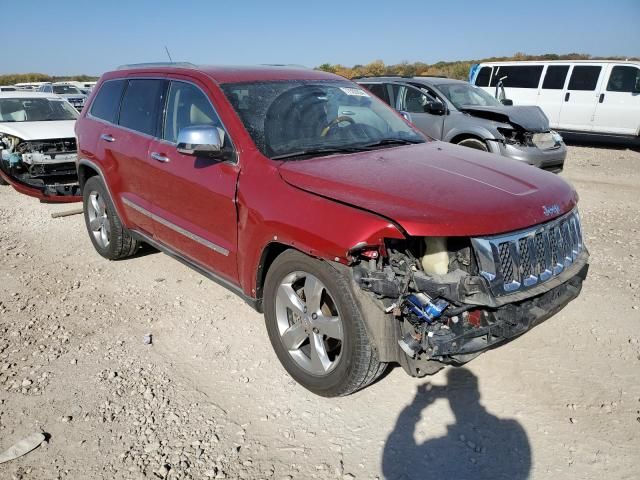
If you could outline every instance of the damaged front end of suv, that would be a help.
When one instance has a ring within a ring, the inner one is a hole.
[[[362,295],[367,295],[379,308],[379,314],[392,323],[397,344],[396,359],[411,376],[419,376],[434,373],[445,364],[462,364],[474,358],[483,351],[518,336],[556,313],[579,294],[588,269],[588,252],[583,243],[578,211],[574,210],[540,225],[512,233],[482,237],[436,237],[389,240],[379,247],[361,245],[352,249],[352,276]]]
[[[77,146],[73,128],[77,114],[67,102],[58,98],[48,98],[42,94],[19,92],[10,92],[0,98],[0,178],[10,184],[21,193],[35,197],[45,202],[68,202],[79,201],[79,187],[76,166]]]

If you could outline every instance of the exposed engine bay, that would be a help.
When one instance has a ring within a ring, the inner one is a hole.
[[[398,345],[407,356],[399,361],[407,372],[416,377],[438,371],[437,364],[463,364],[492,346],[518,336],[557,312],[578,295],[588,269],[586,249],[581,246],[576,252],[577,238],[568,237],[562,245],[552,239],[546,247],[551,267],[557,262],[566,262],[562,275],[558,269],[554,278],[547,276],[547,267],[540,263],[539,268],[536,256],[521,250],[522,258],[516,260],[496,252],[499,264],[492,274],[486,271],[476,259],[476,246],[470,238],[431,237],[386,241],[384,251],[363,249],[358,252],[359,261],[352,266],[354,282],[363,290],[374,296],[384,313],[392,316],[399,325],[397,331]],[[494,283],[498,276],[506,282],[508,273],[515,278],[514,267],[528,275],[527,280],[540,273],[544,281],[521,291],[495,293]],[[555,237],[555,227],[539,230],[549,237]],[[530,265],[536,265],[536,272],[530,269]],[[557,223],[563,227],[568,220]]]
[[[79,196],[79,188],[76,167],[77,147],[75,138],[67,138],[25,141],[13,136],[0,133],[0,170],[13,180],[26,186],[39,189],[45,196]]]

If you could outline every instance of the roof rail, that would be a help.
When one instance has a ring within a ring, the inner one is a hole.
[[[410,75],[401,75],[390,75],[365,75],[353,77],[352,76],[352,80],[358,79],[371,78],[401,78],[405,79],[422,78],[449,78],[445,75],[416,75],[412,76]]]
[[[195,64],[188,62],[147,62],[149,63],[128,64],[117,66],[117,70],[135,69],[154,68],[166,67],[183,68],[194,69],[199,68]]]

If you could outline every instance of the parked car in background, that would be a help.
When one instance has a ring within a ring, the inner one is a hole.
[[[566,148],[560,135],[550,130],[548,120],[538,107],[521,107],[505,106],[481,89],[463,81],[437,77],[364,77],[355,80],[360,84],[396,109],[423,132],[436,139],[498,154],[557,173],[562,170],[566,154]],[[349,117],[349,111],[339,113]]]
[[[571,136],[586,138],[601,138],[640,145],[640,62],[628,61],[593,61],[589,60],[571,61],[552,61],[499,62],[474,65],[470,71],[470,82],[495,95],[498,82],[503,78],[504,94],[516,105],[537,105],[543,110],[549,119],[551,127]]]
[[[76,165],[77,149],[74,128],[78,113],[66,100],[56,95],[36,92],[17,91],[15,92],[0,92],[0,179],[9,183],[19,192],[36,197],[47,202],[64,202],[79,201]]]
[[[449,364],[463,364],[485,350],[520,335],[557,312],[578,295],[587,271],[588,254],[582,240],[576,191],[558,176],[495,155],[428,139],[386,104],[360,86],[337,75],[308,69],[280,67],[202,67],[189,64],[153,64],[127,67],[104,74],[75,127],[79,143],[78,170],[88,235],[97,252],[107,259],[122,259],[135,253],[140,242],[149,243],[238,294],[259,311],[264,311],[267,331],[278,358],[292,377],[309,390],[324,396],[345,395],[367,386],[383,373],[388,363],[399,362],[411,376],[425,376]],[[240,316],[229,321],[229,335],[247,331]]]
[[[39,87],[38,91],[46,93],[52,93],[60,96],[64,98],[79,111],[81,111],[87,98],[87,94],[83,93],[78,87],[63,82],[61,83],[55,83],[45,84]]]

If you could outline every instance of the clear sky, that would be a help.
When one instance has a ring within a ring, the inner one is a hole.
[[[186,0],[179,1],[143,0],[48,0],[0,0],[3,12],[0,39],[0,73],[99,74],[120,64],[167,60],[164,45],[168,46],[174,61],[214,64],[294,63],[312,67],[322,63],[363,64],[380,58],[386,63],[471,59],[524,52],[529,54],[575,52],[596,55],[640,56],[640,0],[584,1],[477,1],[460,0],[414,1],[299,1],[283,0],[246,1]]]

